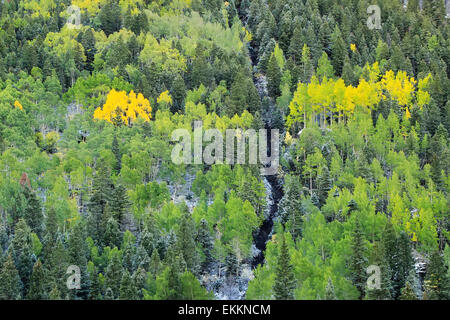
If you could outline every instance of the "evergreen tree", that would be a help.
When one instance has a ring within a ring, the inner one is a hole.
[[[105,287],[111,290],[112,298],[114,299],[119,297],[120,287],[123,269],[122,270],[122,265],[119,256],[118,252],[115,252],[112,257],[107,267],[105,275]],[[106,300],[106,293],[105,298]]]
[[[234,277],[238,275],[238,263],[237,258],[235,254],[231,249],[230,251],[226,257],[225,261],[227,273],[228,278],[229,277]]]
[[[354,286],[356,287],[359,292],[359,298],[361,301],[364,296],[365,289],[367,277],[366,272],[366,266],[367,262],[365,241],[363,232],[358,218],[357,216],[355,223],[352,236],[352,253],[350,257],[350,262],[349,269],[351,273],[350,276]]]
[[[181,253],[187,266],[188,270],[195,274],[197,273],[199,264],[195,241],[195,224],[190,213],[186,212],[181,218],[179,230],[177,236],[177,244],[179,252]]]
[[[43,228],[43,217],[42,208],[40,202],[37,198],[36,195],[32,189],[26,185],[23,185],[22,187],[25,198],[27,202],[26,208],[24,213],[24,217],[27,224],[31,229],[31,231],[35,233],[40,237],[42,236]]]
[[[274,54],[272,54],[269,60],[267,70],[268,92],[271,97],[275,99],[281,95],[280,87],[282,74],[276,58]]]
[[[200,226],[198,230],[197,237],[197,242],[199,243],[201,250],[203,254],[202,265],[202,269],[201,267],[202,272],[207,272],[208,268],[213,261],[212,250],[213,252],[214,247],[211,235],[210,234],[208,223],[205,219],[201,219]]]
[[[450,290],[449,281],[447,270],[447,266],[445,265],[444,260],[439,251],[435,250],[431,255],[425,279],[425,294],[427,300],[448,300],[450,296],[449,291]]]
[[[15,264],[21,280],[23,286],[21,294],[26,295],[29,287],[29,283],[33,266],[31,246],[31,236],[30,229],[24,219],[20,219],[17,224],[14,237],[11,243],[11,247],[13,254]]]
[[[122,277],[120,284],[120,300],[137,300],[138,298],[138,292],[134,282],[127,270],[126,270]]]
[[[183,111],[184,107],[184,100],[186,96],[186,91],[187,91],[185,83],[181,75],[179,74],[178,73],[174,80],[172,86],[171,94],[173,99],[173,104],[171,110],[173,113],[181,111]]]
[[[32,300],[41,300],[46,299],[45,285],[44,280],[45,282],[44,270],[42,264],[40,260],[36,260],[38,261],[34,264],[33,271],[31,277],[30,284],[30,288],[27,295],[27,299]]]
[[[279,247],[278,262],[277,267],[275,275],[275,282],[273,288],[275,299],[280,300],[290,300],[294,299],[294,291],[296,287],[296,282],[295,277],[293,271],[293,267],[290,261],[290,255],[288,247],[285,238],[284,234],[282,234],[281,238],[281,246],[279,243]]]
[[[112,188],[111,189],[112,183],[110,179],[110,175],[108,169],[103,165],[98,168],[98,171],[94,178],[92,193],[88,205],[89,212],[88,221],[88,232],[96,242],[100,244],[104,234],[107,220],[104,218],[107,214],[107,206],[111,198]]]
[[[122,19],[119,4],[115,1],[108,1],[101,9],[98,16],[102,29],[107,36],[115,32],[120,30],[121,26],[121,21]]]
[[[105,246],[116,247],[120,246],[121,240],[121,235],[118,223],[117,222],[113,217],[110,217],[107,222],[103,242]]]
[[[161,269],[161,264],[160,257],[158,251],[159,250],[153,250],[152,257],[151,255],[150,262],[150,273],[155,277],[158,275]]]
[[[4,263],[0,273],[0,300],[13,300],[20,299],[21,295],[20,294],[22,284],[17,270],[14,264],[13,258],[11,254],[9,254],[8,257]]]
[[[391,289],[391,297],[397,297],[400,291],[403,286],[401,283],[402,281],[402,277],[400,273],[400,264],[398,246],[399,245],[397,236],[391,220],[388,220],[386,224],[385,228],[382,234],[382,243],[385,249],[387,263],[389,267],[391,274],[391,281],[392,285]]]
[[[284,195],[280,202],[279,209],[280,207],[280,212],[281,220],[293,237],[295,239],[301,235],[302,218],[303,214],[303,208],[301,202],[301,196],[303,193],[302,189],[302,185],[298,176],[293,175],[289,175],[285,177],[284,191]]]

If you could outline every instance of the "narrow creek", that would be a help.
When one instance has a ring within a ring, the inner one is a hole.
[[[254,243],[259,252],[253,259],[251,263],[253,269],[255,269],[258,265],[263,264],[265,259],[264,254],[267,242],[269,241],[273,232],[274,218],[277,216],[279,203],[283,195],[283,188],[277,175],[264,176],[264,183],[266,188],[268,203],[267,213],[264,221],[259,229],[254,234]],[[271,103],[268,110],[263,110],[266,112],[262,112],[262,116],[265,126],[268,131],[268,142],[270,141],[270,130],[273,129],[273,119],[270,117],[275,113],[271,111],[277,107],[272,103]],[[266,97],[268,97],[267,84],[265,76],[259,75],[258,77],[254,77],[254,82],[262,100]],[[272,146],[268,143],[268,154],[271,154],[271,150]],[[253,66],[256,63],[252,60]]]

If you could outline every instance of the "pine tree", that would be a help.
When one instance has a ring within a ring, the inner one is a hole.
[[[98,16],[102,29],[107,36],[115,32],[120,30],[122,17],[121,16],[121,9],[116,1],[108,1],[101,9]]]
[[[42,208],[40,202],[37,198],[35,192],[31,188],[26,185],[25,184],[22,188],[25,198],[27,202],[26,208],[24,213],[24,217],[27,224],[31,229],[31,231],[35,233],[40,237],[42,236],[43,227],[42,222],[43,224],[43,219]]]
[[[339,77],[342,73],[342,69],[344,64],[345,59],[347,56],[347,48],[339,30],[337,26],[333,34],[332,39],[333,37],[332,44],[332,64],[336,73]]]
[[[389,219],[382,234],[382,243],[385,249],[386,254],[386,258],[391,274],[391,281],[392,285],[391,290],[391,297],[397,297],[401,288],[404,287],[399,283],[401,283],[399,254],[398,247],[398,241],[396,233],[394,228],[390,219]]]
[[[8,257],[4,263],[0,273],[0,300],[13,300],[20,299],[20,293],[22,284],[17,270],[14,264],[13,258],[11,254],[9,254]]]
[[[118,252],[115,252],[112,257],[107,267],[105,275],[105,287],[111,290],[112,296],[113,299],[119,297],[120,285],[123,271],[121,262],[119,256]],[[106,295],[105,298],[106,300]]]
[[[168,277],[169,275],[168,284],[168,289],[169,293],[167,297],[168,300],[177,300],[181,299],[182,285],[179,274],[174,266],[170,266],[169,268],[169,272]]]
[[[208,223],[205,219],[201,219],[200,226],[198,230],[197,237],[197,241],[199,244],[203,254],[202,268],[202,272],[207,272],[208,268],[213,261],[212,250],[213,252],[214,247],[211,235],[210,234]]]
[[[302,185],[298,176],[293,175],[289,175],[285,177],[284,191],[284,195],[280,202],[279,209],[280,207],[280,212],[281,220],[293,237],[293,239],[297,239],[301,234],[302,220],[303,212],[303,208],[301,202],[301,197],[303,193],[302,189]]]
[[[195,241],[195,224],[190,213],[186,212],[181,218],[179,230],[177,236],[177,244],[179,252],[181,253],[187,266],[188,270],[195,274],[197,273],[199,264]]]
[[[401,232],[398,241],[398,251],[399,263],[398,278],[396,283],[394,283],[394,290],[396,294],[395,299],[401,294],[401,290],[404,286],[412,270],[414,270],[413,265],[413,259],[411,249],[411,245],[409,237],[405,232]]]
[[[274,54],[272,54],[269,60],[267,68],[268,93],[271,97],[275,99],[280,96],[281,92],[280,87],[282,74],[276,58]]]
[[[350,263],[349,268],[351,273],[351,277],[353,284],[359,292],[359,298],[361,301],[364,296],[365,289],[367,277],[366,272],[366,266],[367,262],[366,253],[366,247],[364,241],[364,235],[358,218],[357,216],[355,223],[353,231],[352,243],[351,245],[352,249],[352,253],[350,257]]]
[[[159,273],[161,269],[161,264],[160,257],[158,251],[159,250],[153,250],[152,257],[151,255],[150,262],[150,272],[153,276],[155,278]]]
[[[123,185],[119,184],[113,189],[111,199],[111,212],[115,220],[120,224],[123,220],[124,215],[126,214],[128,209],[130,205],[130,201],[129,201],[126,188]]]
[[[30,300],[42,300],[46,299],[45,285],[44,284],[45,279],[44,270],[42,264],[40,260],[37,260],[33,267],[33,271],[31,277],[30,284],[30,288],[27,295],[27,299]]]
[[[178,73],[174,80],[172,86],[171,95],[173,99],[173,105],[171,106],[171,110],[173,113],[181,111],[183,111],[184,104],[184,100],[186,96],[186,91],[187,91],[185,83],[181,75],[179,74]]]
[[[140,297],[138,297],[138,292],[134,282],[127,270],[126,270],[122,277],[120,284],[120,294],[119,299],[122,300],[136,300]]]
[[[112,217],[110,217],[107,222],[103,242],[105,246],[115,247],[119,247],[121,242],[121,235],[119,227],[119,225],[116,220]]]
[[[450,284],[446,266],[444,260],[439,251],[440,250],[435,250],[431,255],[425,279],[425,294],[427,300],[448,300],[450,297]]]
[[[88,205],[89,212],[88,219],[88,234],[100,245],[105,231],[106,223],[105,219],[107,204],[110,202],[112,190],[112,183],[110,179],[110,174],[107,168],[102,164],[98,169],[98,170],[94,178],[92,193]]]
[[[281,245],[279,245],[278,263],[277,266],[275,278],[275,282],[273,287],[274,295],[276,300],[290,300],[294,299],[294,291],[296,287],[296,282],[293,270],[293,267],[290,261],[290,255],[289,251],[284,234],[281,237]]]
[[[17,224],[15,234],[13,239],[11,243],[11,248],[13,252],[14,261],[21,280],[23,286],[21,294],[25,295],[29,287],[29,283],[33,266],[31,246],[31,236],[30,229],[24,219],[20,219]]]
[[[237,258],[235,254],[231,249],[230,251],[226,257],[225,262],[227,272],[227,276],[230,277],[232,277],[237,276],[238,272],[238,263]]]

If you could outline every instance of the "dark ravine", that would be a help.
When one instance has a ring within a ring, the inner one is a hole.
[[[271,192],[270,196],[272,200],[269,209],[269,215],[254,235],[254,242],[256,247],[259,251],[258,255],[253,258],[252,263],[252,269],[255,269],[259,264],[264,264],[265,258],[264,253],[265,255],[266,245],[273,230],[274,223],[274,219],[277,215],[279,202],[283,195],[282,187],[277,176],[268,176],[266,177],[268,184],[269,182]]]
[[[264,254],[266,249],[266,245],[272,233],[274,224],[274,219],[277,215],[280,200],[283,196],[283,188],[278,175],[270,175],[263,178],[267,181],[269,187],[267,188],[269,202],[268,203],[268,214],[261,226],[253,235],[255,247],[260,251],[253,259],[251,263],[253,270],[259,265],[264,263],[265,258]],[[273,121],[272,116],[275,112],[270,112],[276,107],[272,102],[268,110],[263,110],[266,112],[262,112],[262,116],[268,136],[267,138],[268,144],[267,154],[271,155],[270,134],[270,130],[273,129]],[[254,77],[255,85],[260,95],[261,100],[268,96],[266,81],[265,76],[259,76],[258,78]],[[252,64],[255,65],[254,59],[252,59]]]

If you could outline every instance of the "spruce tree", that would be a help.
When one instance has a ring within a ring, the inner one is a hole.
[[[201,219],[200,226],[197,235],[197,242],[199,243],[201,250],[203,254],[202,268],[202,272],[207,272],[208,268],[213,261],[212,250],[213,252],[214,247],[212,238],[210,234],[208,223],[205,219]]]
[[[287,175],[285,179],[284,190],[284,195],[280,202],[279,209],[280,207],[280,214],[281,220],[293,237],[295,239],[301,235],[301,229],[303,217],[303,208],[301,202],[301,196],[303,193],[302,189],[302,185],[298,176],[292,175]]]
[[[31,229],[32,232],[37,233],[38,237],[42,237],[43,227],[43,217],[42,208],[40,202],[35,193],[31,188],[26,185],[22,186],[23,193],[27,202],[26,208],[24,213],[24,217],[27,224]]]
[[[33,271],[31,277],[30,284],[30,288],[29,290],[26,298],[29,300],[41,300],[46,299],[45,285],[44,282],[45,281],[44,270],[42,264],[40,260],[37,260],[33,267]]]
[[[179,230],[177,236],[177,244],[179,252],[181,253],[187,266],[188,270],[195,274],[196,274],[198,270],[199,262],[195,241],[195,224],[190,213],[186,212],[182,217],[180,223]]]
[[[391,297],[397,297],[402,287],[401,281],[400,266],[397,235],[390,219],[389,219],[382,234],[382,243],[385,249],[386,255],[386,260],[390,270],[391,274],[391,281],[392,285],[391,290]]]
[[[290,261],[290,255],[289,251],[284,234],[282,234],[281,239],[281,245],[279,244],[278,262],[275,275],[275,282],[273,288],[274,295],[276,300],[290,300],[294,299],[294,291],[296,287],[296,282],[293,270],[293,267]]]
[[[7,258],[2,267],[0,274],[0,300],[15,300],[20,299],[21,295],[20,293],[22,284],[20,279],[19,274],[15,266],[13,258],[10,253]]]
[[[126,270],[122,277],[120,284],[120,294],[119,299],[122,300],[136,300],[140,297],[138,297],[138,292],[134,282],[127,270]]]
[[[450,297],[450,284],[446,266],[444,260],[439,251],[440,250],[435,250],[431,255],[429,264],[427,267],[427,271],[425,279],[425,294],[427,300],[448,300]]]
[[[88,220],[88,234],[99,244],[101,244],[105,230],[107,220],[105,221],[106,208],[111,199],[112,188],[112,184],[109,171],[105,165],[100,165],[94,179],[92,191],[88,206],[89,211]]]
[[[159,250],[153,250],[152,257],[151,255],[150,262],[150,272],[153,276],[155,279],[159,273],[161,269],[161,264],[160,257],[158,251]]]
[[[282,74],[276,58],[274,54],[272,54],[269,60],[267,68],[267,76],[268,88],[268,92],[271,97],[275,99],[280,96],[281,92],[280,87]]]
[[[119,256],[118,252],[115,252],[112,257],[107,267],[105,275],[105,287],[111,290],[113,300],[118,297],[119,297],[120,285],[123,271],[121,262]]]
[[[120,224],[122,223],[124,215],[126,214],[128,209],[130,205],[130,201],[129,201],[126,188],[123,185],[120,184],[116,185],[112,191],[110,206],[111,212],[115,220]]]
[[[364,296],[367,277],[366,272],[367,259],[366,254],[366,247],[364,241],[364,235],[358,218],[357,216],[355,223],[352,236],[352,244],[351,242],[352,253],[350,257],[350,263],[349,267],[351,274],[350,276],[354,286],[356,287],[359,292],[359,298],[361,301]]]

